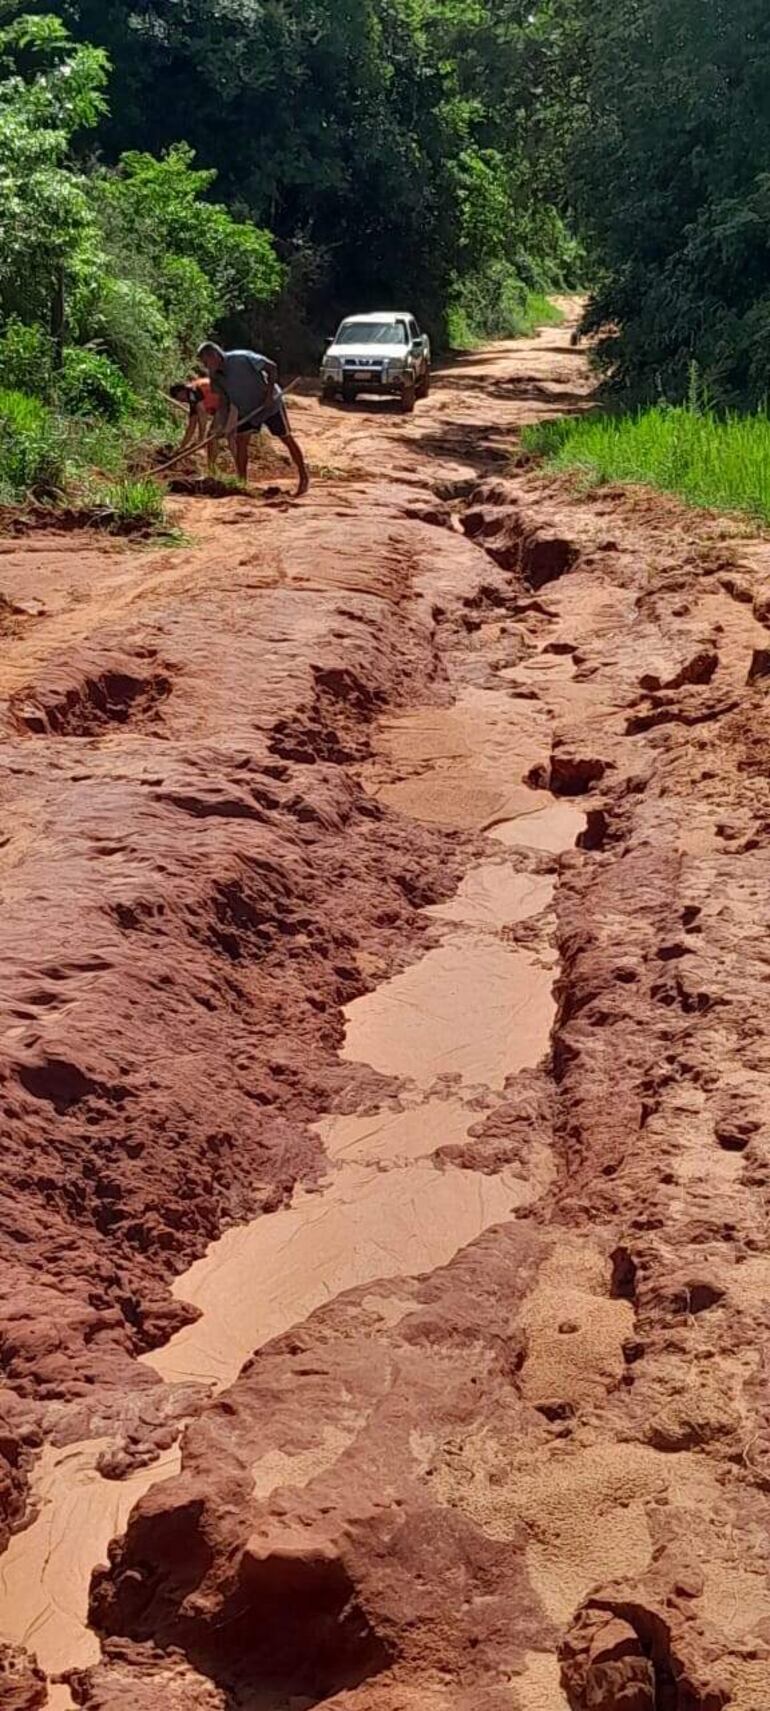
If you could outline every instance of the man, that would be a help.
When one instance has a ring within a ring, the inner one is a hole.
[[[245,481],[247,477],[251,435],[263,427],[286,445],[299,476],[298,497],[308,492],[309,476],[303,453],[291,430],[283,394],[277,383],[277,367],[270,359],[249,350],[226,351],[207,341],[198,352],[198,360],[210,375],[213,388],[222,403],[212,431],[218,437],[236,434],[236,466],[239,477]]]
[[[216,473],[218,441],[212,434],[213,423],[221,408],[221,398],[214,390],[210,377],[206,377],[175,384],[170,387],[170,396],[174,403],[189,414],[187,428],[178,452],[179,458],[187,450],[207,446],[209,474]],[[229,444],[234,460],[236,453],[234,437]]]

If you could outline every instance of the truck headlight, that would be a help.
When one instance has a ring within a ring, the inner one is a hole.
[[[323,368],[330,373],[339,373],[342,369],[342,358],[335,356],[328,356],[324,359]]]

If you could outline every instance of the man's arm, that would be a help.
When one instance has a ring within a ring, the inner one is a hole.
[[[211,419],[211,423],[207,439],[230,437],[236,430],[239,419],[237,407],[231,403],[220,376],[215,376],[213,380],[213,388],[219,398],[219,409],[216,416]]]
[[[275,396],[278,378],[278,367],[270,358],[254,356],[250,358],[252,367],[263,376],[267,384],[267,391],[264,403],[259,415],[266,417],[271,414],[271,408],[275,401]]]
[[[195,417],[191,417],[188,422],[187,428],[183,439],[179,447],[177,455],[181,456],[195,441],[198,434],[198,424]]]
[[[237,406],[231,404],[220,410],[213,420],[209,438],[230,438],[235,434],[239,421]]]

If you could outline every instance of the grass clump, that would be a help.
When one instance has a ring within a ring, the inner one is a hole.
[[[101,499],[109,515],[110,527],[116,532],[123,534],[154,533],[163,528],[166,519],[164,491],[157,481],[148,476],[135,479],[124,479],[108,485],[103,491]]]
[[[540,423],[524,430],[523,449],[545,458],[552,469],[579,471],[591,482],[620,482],[649,485],[681,497],[694,506],[746,513],[764,523],[770,522],[770,415],[766,412],[750,415],[720,415],[692,404],[678,407],[663,405],[628,415],[595,414]]]

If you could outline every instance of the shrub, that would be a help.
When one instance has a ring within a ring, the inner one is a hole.
[[[186,256],[170,256],[163,264],[159,286],[162,291],[165,309],[183,351],[192,351],[208,336],[218,319],[219,299],[216,290],[198,262]]]
[[[103,281],[97,298],[84,317],[82,333],[88,339],[96,340],[112,362],[120,368],[132,386],[140,392],[151,391],[171,378],[177,362],[177,346],[170,322],[155,292],[137,280],[108,275]]]
[[[0,390],[0,492],[6,501],[17,500],[29,494],[39,497],[52,497],[61,486],[65,473],[65,428],[42,402],[23,393],[10,390]]]
[[[65,351],[62,370],[57,383],[57,395],[61,406],[73,415],[100,416],[114,422],[120,420],[132,407],[134,399],[131,389],[122,373],[110,358],[89,349],[70,348]]]
[[[0,337],[0,378],[7,389],[27,393],[39,398],[47,398],[50,392],[53,362],[53,342],[41,325],[27,325],[15,316],[10,316]]]
[[[535,292],[526,285],[508,262],[496,261],[482,271],[466,278],[458,287],[448,318],[450,342],[453,348],[466,348],[484,339],[529,337],[541,324],[558,324],[564,317],[542,292]]]

